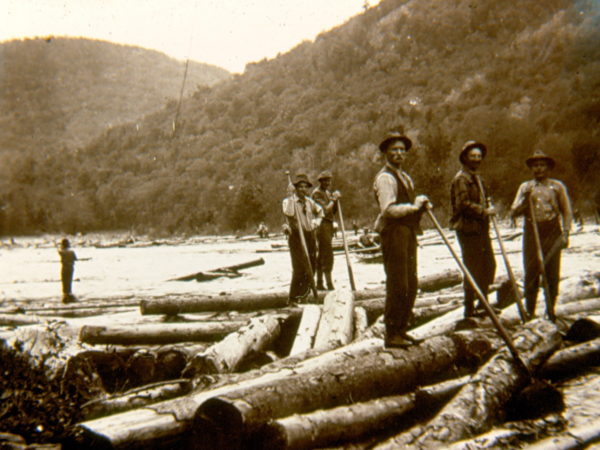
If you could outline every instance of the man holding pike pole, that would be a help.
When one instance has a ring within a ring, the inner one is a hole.
[[[560,277],[560,267],[561,249],[567,247],[572,220],[572,212],[571,203],[565,186],[561,181],[549,178],[549,173],[555,166],[555,160],[540,150],[536,150],[533,155],[525,160],[534,178],[521,184],[511,207],[511,214],[513,218],[520,215],[524,215],[523,259],[525,274],[525,291],[526,307],[529,317],[534,317],[540,277],[541,276],[545,294],[547,316],[550,320],[555,321],[555,307]]]
[[[489,232],[490,224],[490,217],[495,213],[494,208],[487,204],[487,190],[484,183],[479,174],[479,168],[487,153],[487,149],[484,144],[474,141],[469,141],[464,144],[459,156],[462,167],[455,176],[451,185],[451,199],[453,216],[450,221],[450,228],[455,230],[460,247],[464,264],[469,270],[482,293],[487,298],[489,286],[494,280],[496,264]],[[472,317],[486,313],[481,304],[475,310],[475,291],[466,279],[464,285],[464,321],[467,325]]]
[[[379,212],[374,229],[380,233],[386,280],[386,297],[384,318],[385,328],[385,347],[406,347],[418,342],[406,333],[411,318],[418,287],[417,270],[417,234],[421,234],[420,223],[421,217],[429,200],[425,195],[415,195],[414,183],[404,169],[405,161],[412,146],[412,141],[407,137],[399,133],[390,133],[379,145],[379,149],[385,157],[386,163],[376,176],[374,183],[374,190]]]
[[[283,211],[286,221],[286,227],[292,265],[292,277],[289,294],[290,301],[299,303],[307,298],[311,291],[316,295],[313,275],[316,264],[316,250],[315,231],[318,227],[323,217],[323,210],[315,201],[310,198],[309,191],[312,186],[306,174],[297,174],[292,182],[293,192],[283,200]]]

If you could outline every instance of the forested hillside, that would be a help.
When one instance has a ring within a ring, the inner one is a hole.
[[[419,191],[429,194],[442,218],[448,212],[449,183],[458,168],[457,154],[465,139],[482,139],[490,149],[483,170],[499,207],[506,206],[527,174],[524,159],[539,147],[559,159],[555,175],[565,180],[579,208],[590,211],[600,167],[600,31],[597,1],[547,0],[543,1],[471,0],[383,0],[377,7],[275,59],[248,65],[244,74],[210,88],[200,88],[182,105],[180,130],[173,135],[171,126],[175,111],[174,103],[134,124],[110,128],[89,146],[44,159],[41,155],[19,162],[25,166],[6,174],[4,232],[39,230],[78,231],[125,228],[163,232],[218,232],[253,228],[259,220],[266,220],[272,227],[281,225],[280,202],[286,187],[285,169],[306,169],[312,177],[325,167],[333,170],[336,187],[341,189],[346,220],[370,224],[375,215],[371,182],[381,163],[376,145],[389,129],[403,129],[415,142],[411,171]]]
[[[50,37],[8,41],[0,45],[0,154],[13,150],[31,150],[40,153],[63,147],[73,148],[84,145],[105,129],[131,121],[163,107],[169,101],[178,100],[184,74],[185,62],[175,60],[159,52],[136,47],[80,38]],[[201,86],[211,85],[230,76],[226,70],[210,65],[192,62],[189,66],[184,94],[188,95]]]

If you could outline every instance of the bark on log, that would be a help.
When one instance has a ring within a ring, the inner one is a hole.
[[[288,305],[289,292],[283,292],[256,294],[231,294],[219,296],[198,296],[194,298],[172,298],[145,300],[140,301],[140,310],[143,315],[161,314],[172,315],[187,313],[214,311],[253,311],[267,309],[283,308]],[[462,283],[459,271],[451,270],[424,277],[419,280],[419,288],[423,291],[432,291]],[[356,301],[385,297],[385,287],[380,288],[354,291],[354,297]],[[323,300],[326,294],[325,292],[319,292],[319,301]]]
[[[468,376],[426,387],[405,395],[389,396],[367,401],[325,410],[320,410],[305,414],[295,415],[269,422],[261,433],[260,439],[262,448],[277,449],[307,449],[321,447],[332,444],[352,441],[359,439],[365,435],[382,430],[391,425],[403,415],[419,406],[424,406],[436,401],[441,401],[456,393],[468,380]]]
[[[212,274],[219,276],[227,276],[227,274],[234,274],[241,270],[248,268],[253,267],[264,264],[264,260],[262,257],[257,259],[235,265],[227,266],[203,272],[199,272],[168,280],[169,281],[190,281],[194,280],[199,281],[205,281],[209,279],[213,279]],[[217,274],[221,273],[221,275]]]
[[[186,376],[203,374],[226,373],[235,371],[243,360],[253,353],[264,351],[276,340],[281,331],[280,321],[282,317],[274,315],[269,315],[252,319],[249,323],[238,330],[228,335],[222,340],[210,347],[204,352],[195,356],[186,369]]]
[[[82,327],[79,338],[83,342],[94,344],[119,344],[124,345],[163,344],[186,341],[191,342],[202,342],[218,340],[242,327],[246,322],[202,322],[198,323],[176,323],[154,324],[143,324],[131,326],[95,326],[87,325]]]
[[[352,292],[346,289],[341,289],[330,292],[325,298],[323,308],[313,347],[318,350],[323,350],[332,349],[347,344],[352,341],[353,333],[353,321],[354,299]]]
[[[473,351],[478,354],[469,356],[480,358],[482,354],[490,351],[491,343],[480,332],[437,337],[406,349],[379,350],[370,352],[343,364],[277,378],[260,386],[244,387],[211,398],[204,402],[196,414],[195,430],[202,435],[216,437],[210,446],[229,445],[235,446],[258,430],[268,420],[311,411],[321,408],[329,408],[389,395],[393,395],[412,390],[418,385],[430,382],[437,376],[450,372],[463,363],[465,354]]]
[[[296,355],[304,352],[312,348],[315,336],[321,315],[321,308],[317,305],[304,305],[302,308],[302,317],[295,337],[294,342],[289,354],[292,355]]]
[[[378,365],[384,367],[390,360],[394,362],[390,370],[390,376],[395,384],[403,382],[393,368],[403,364],[417,371],[419,364],[411,365],[411,360],[402,358],[397,351],[386,351],[382,349],[382,341],[378,339],[365,339],[331,351],[300,361],[295,356],[276,362],[263,369],[241,374],[233,374],[225,379],[239,381],[233,384],[227,383],[214,388],[195,392],[187,396],[163,402],[143,408],[81,423],[77,427],[83,431],[86,439],[92,442],[100,440],[116,448],[145,448],[157,442],[161,443],[177,441],[189,428],[196,412],[202,403],[211,398],[230,392],[238,392],[244,388],[252,391],[263,387],[276,380],[284,381],[295,375],[304,375],[309,379],[313,371],[329,371],[335,374],[335,367],[361,363],[363,357],[376,353],[381,353],[382,362]],[[439,359],[440,366],[446,364],[454,366],[453,360],[457,359],[462,361],[461,357],[470,358],[466,355],[486,355],[490,351],[488,337],[484,332],[474,332],[452,337],[441,337],[432,342],[437,349],[444,350],[442,355],[430,357]],[[422,376],[418,374],[413,377],[420,383]],[[417,358],[425,356],[426,352],[418,352]],[[409,385],[412,380],[405,380]]]
[[[597,419],[588,424],[574,428],[570,428],[565,432],[557,436],[550,437],[542,440],[528,447],[529,450],[568,450],[585,448],[589,445],[600,441],[600,419]]]
[[[354,309],[353,323],[354,333],[354,339],[358,339],[362,337],[366,331],[368,327],[368,316],[365,308],[357,305]]]
[[[408,446],[415,448],[423,448],[442,447],[454,442],[488,430],[502,418],[504,408],[514,393],[524,388],[530,380],[528,375],[515,362],[507,348],[503,347],[493,358],[480,369],[469,384],[462,388],[450,403],[446,405],[434,419],[424,426],[419,426],[395,436],[376,447],[378,449],[390,449]],[[559,347],[562,340],[559,330],[554,324],[540,319],[527,324],[514,337],[514,343],[524,362],[532,372],[539,368],[550,355]]]

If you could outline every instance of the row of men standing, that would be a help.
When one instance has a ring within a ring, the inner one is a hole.
[[[404,168],[413,142],[402,133],[390,133],[378,146],[385,159],[385,165],[376,176],[373,187],[379,211],[374,229],[380,234],[386,280],[386,298],[384,318],[386,331],[385,345],[389,347],[404,347],[417,342],[407,332],[412,319],[412,312],[418,288],[417,265],[417,235],[421,234],[420,222],[423,214],[429,206],[427,195],[417,195],[413,181]],[[548,291],[546,295],[546,312],[550,320],[555,320],[555,307],[560,276],[561,249],[567,247],[572,220],[572,210],[566,187],[561,181],[549,178],[549,173],[555,166],[555,160],[537,149],[525,162],[532,172],[533,179],[523,182],[518,189],[510,211],[511,217],[524,216],[523,258],[526,307],[529,318],[535,315],[540,276],[544,265]],[[487,147],[481,142],[469,141],[461,148],[458,159],[463,166],[453,179],[450,191],[452,209],[451,228],[456,232],[464,264],[486,298],[495,274],[496,265],[490,237],[490,220],[496,213],[490,199],[488,190],[478,171],[487,154]],[[340,192],[332,193],[319,175],[321,185],[310,198],[309,192],[312,185],[306,176],[300,173],[294,180],[295,191],[283,201],[283,211],[290,230],[289,243],[293,272],[289,299],[296,302],[309,294],[311,285],[310,270],[306,263],[295,213],[299,211],[301,225],[312,263],[317,269],[319,289],[323,287],[319,274],[325,274],[329,289],[333,288],[330,277],[333,258],[331,251],[332,222]],[[475,290],[465,279],[464,288],[464,321],[482,313],[481,305],[475,306]],[[316,244],[314,234],[315,230],[323,241],[323,260],[316,260]],[[538,231],[543,262],[539,261],[534,227]],[[320,224],[327,225],[321,234]],[[325,179],[331,180],[331,173]]]

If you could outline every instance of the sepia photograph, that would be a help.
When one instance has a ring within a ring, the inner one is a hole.
[[[273,449],[600,449],[600,0],[176,0],[0,0],[0,448],[13,450],[142,449],[236,450]]]

